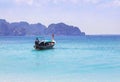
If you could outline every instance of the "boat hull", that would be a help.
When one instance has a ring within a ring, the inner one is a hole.
[[[35,49],[38,50],[48,49],[52,49],[54,47],[55,43],[56,42],[44,42],[43,44],[35,45],[34,46]]]

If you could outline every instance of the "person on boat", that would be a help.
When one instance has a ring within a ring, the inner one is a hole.
[[[39,40],[40,39],[36,38],[35,43],[35,45],[39,45]]]

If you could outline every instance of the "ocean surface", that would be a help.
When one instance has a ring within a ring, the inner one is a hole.
[[[120,82],[120,36],[92,36],[88,35],[90,36],[55,36],[56,44],[53,49],[43,50],[39,51],[34,49],[33,47],[34,45],[34,41],[36,37],[8,37],[0,36],[0,82]],[[44,38],[49,39],[52,37],[47,36]]]

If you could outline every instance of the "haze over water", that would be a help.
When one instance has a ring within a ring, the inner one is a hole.
[[[56,44],[53,49],[38,51],[33,48],[34,44],[35,37],[0,37],[0,82],[120,82],[120,36],[67,36],[55,36]],[[45,38],[49,39],[49,36]]]

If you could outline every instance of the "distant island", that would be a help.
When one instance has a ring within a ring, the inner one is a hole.
[[[72,35],[77,35],[84,36],[85,34],[85,32],[81,32],[81,30],[77,27],[71,26],[63,23],[51,24],[47,27],[44,25],[40,23],[34,24],[30,24],[27,22],[16,22],[10,23],[8,22],[4,19],[0,19],[0,36],[29,36],[44,35],[49,35],[54,33],[56,35],[63,35],[67,36]]]

